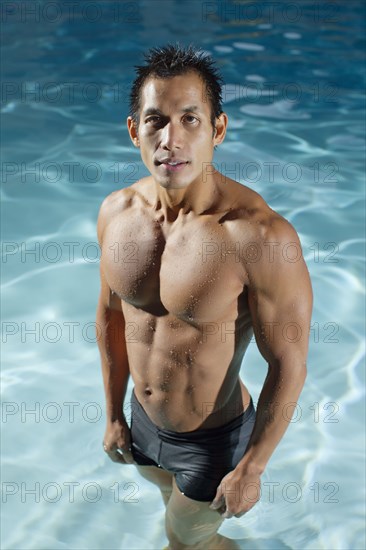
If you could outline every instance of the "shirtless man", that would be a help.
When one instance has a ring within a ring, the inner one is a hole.
[[[112,193],[103,201],[98,220],[98,237],[101,249],[101,289],[96,319],[102,333],[98,339],[106,398],[107,424],[103,444],[110,458],[122,464],[135,464],[141,474],[160,488],[166,507],[166,530],[171,549],[200,548],[237,548],[234,542],[216,533],[224,518],[241,517],[260,497],[260,476],[286,429],[304,383],[312,302],[311,285],[296,232],[286,220],[272,210],[256,192],[218,172],[212,164],[214,148],[224,140],[228,119],[221,107],[221,79],[211,59],[193,49],[170,46],[149,51],[146,65],[139,68],[131,93],[131,115],[127,120],[129,134],[150,174],[129,187]],[[247,388],[239,377],[243,356],[254,332],[259,350],[268,364],[268,372],[255,411]],[[130,373],[134,384],[131,405],[131,428],[127,423],[123,408]]]

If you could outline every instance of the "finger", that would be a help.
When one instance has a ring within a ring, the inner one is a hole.
[[[122,456],[125,462],[129,464],[135,464],[135,462],[131,451],[129,450],[124,451],[122,448],[122,450],[118,449],[117,451],[120,456]]]
[[[243,516],[243,514],[244,516],[246,512],[240,512],[242,513],[235,514],[235,517],[239,518]]]
[[[107,453],[110,459],[115,462],[120,463],[126,464],[126,461],[123,455],[116,450],[114,450],[107,452]]]
[[[217,510],[222,507],[224,503],[222,498],[218,501],[214,501],[208,506],[213,510]]]
[[[233,517],[233,514],[231,513],[227,510],[222,514],[220,515],[225,519],[229,519]]]
[[[125,461],[122,452],[118,452],[119,450],[116,444],[112,445],[109,445],[103,444],[103,447],[105,452],[113,462],[125,463]]]
[[[121,463],[120,457],[124,457],[123,462],[134,463],[131,451],[131,447],[127,445],[119,446],[115,443],[110,445],[103,443],[103,448],[106,453],[114,460]]]
[[[220,489],[219,488],[215,497],[209,506],[210,508],[215,510],[221,507],[225,502],[224,497]]]
[[[218,510],[217,508],[217,512],[221,515],[220,516],[224,515],[222,514],[225,513],[226,509],[226,505],[221,506]]]

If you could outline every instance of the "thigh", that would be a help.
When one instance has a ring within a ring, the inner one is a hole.
[[[166,529],[168,537],[170,541],[187,545],[192,545],[210,538],[215,534],[224,520],[221,517],[217,510],[212,510],[209,508],[210,502],[197,501],[189,498],[181,493],[176,484],[174,478],[172,484],[173,489],[166,511]]]
[[[142,477],[153,483],[159,487],[163,492],[172,492],[172,484],[173,474],[156,466],[148,465],[136,465],[136,467]]]

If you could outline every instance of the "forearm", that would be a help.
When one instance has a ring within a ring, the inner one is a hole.
[[[262,473],[268,461],[285,432],[292,417],[299,396],[303,387],[306,376],[306,366],[302,364],[289,364],[284,364],[274,367],[269,366],[269,370],[258,401],[255,425],[245,454],[237,468],[251,469],[253,472]]]
[[[106,308],[99,303],[97,313],[98,346],[100,354],[106,402],[106,409],[107,423],[124,420],[123,405],[130,373],[125,338],[124,322],[122,313],[112,309]]]

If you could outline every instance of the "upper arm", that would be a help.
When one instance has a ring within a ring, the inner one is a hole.
[[[102,362],[110,365],[114,363],[120,365],[128,365],[125,332],[126,325],[123,312],[121,299],[112,290],[108,281],[106,271],[103,265],[103,248],[109,246],[108,241],[108,236],[106,229],[114,214],[115,207],[112,194],[107,197],[103,202],[101,206],[98,218],[97,229],[98,239],[102,254],[100,262],[100,291],[96,315],[98,340],[98,345],[101,352]]]
[[[100,308],[116,310],[122,312],[121,300],[112,290],[109,285],[103,265],[103,246],[108,246],[108,244],[105,240],[105,231],[109,222],[111,221],[115,207],[116,191],[105,198],[101,205],[99,212],[97,224],[97,234],[99,245],[101,250],[100,273],[100,282],[101,286],[100,291],[98,309],[100,313]]]
[[[122,315],[122,307],[121,300],[118,295],[114,293],[110,287],[105,275],[102,263],[101,261],[100,268],[100,288],[99,301],[98,308],[120,311]]]
[[[260,351],[264,358],[272,365],[288,360],[305,366],[307,354],[312,307],[312,292],[309,274],[301,252],[301,246],[296,232],[292,226],[280,216],[274,216],[260,240],[260,253],[256,262],[247,263],[246,268],[248,276],[248,302],[257,344]]]

